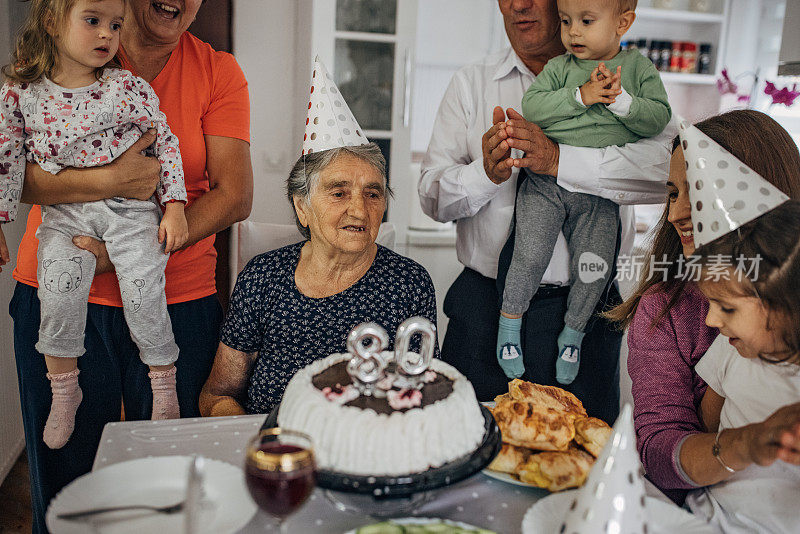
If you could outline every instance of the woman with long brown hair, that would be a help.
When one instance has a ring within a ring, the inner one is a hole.
[[[724,478],[720,465],[713,458],[704,427],[696,412],[707,386],[693,369],[719,332],[704,323],[709,304],[692,280],[698,271],[690,256],[695,252],[685,160],[682,149],[676,137],[670,166],[667,203],[644,265],[639,287],[629,299],[606,315],[628,329],[628,371],[631,376],[637,444],[646,473],[654,483],[676,501],[682,501],[686,490],[715,483]],[[696,124],[698,128],[728,151],[794,199],[800,198],[800,158],[797,147],[787,132],[766,114],[749,110],[738,110],[722,114]],[[761,447],[754,432],[740,437],[752,440],[754,449]],[[763,424],[778,424],[777,420],[767,420]]]

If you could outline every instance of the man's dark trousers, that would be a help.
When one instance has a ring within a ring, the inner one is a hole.
[[[580,371],[572,384],[563,387],[555,380],[555,366],[557,354],[557,338],[564,325],[568,288],[543,288],[537,292],[523,320],[521,341],[525,366],[524,380],[546,385],[560,386],[573,393],[581,400],[590,416],[598,417],[612,425],[619,412],[619,357],[622,333],[606,320],[595,316],[589,322],[582,346]],[[502,371],[496,359],[496,345],[500,304],[497,280],[486,277],[466,267],[447,292],[444,303],[444,311],[449,320],[441,352],[443,360],[455,367],[471,381],[480,401],[491,401],[496,396],[508,391],[508,379]],[[613,307],[622,301],[616,283],[610,283],[597,306],[597,312]],[[507,246],[501,255],[499,272],[502,279],[510,261],[511,249]]]

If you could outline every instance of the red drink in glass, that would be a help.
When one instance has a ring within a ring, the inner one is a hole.
[[[310,438],[303,433],[277,428],[263,430],[248,443],[244,469],[246,482],[251,496],[260,508],[276,518],[281,533],[287,532],[285,520],[307,500],[316,485],[316,467]]]
[[[246,480],[251,496],[261,509],[277,517],[287,517],[302,505],[311,494],[315,486],[315,472],[313,466],[307,466],[289,472],[260,470],[256,465],[248,463],[245,470]],[[261,446],[260,450],[270,454],[288,454],[304,451],[300,447],[275,443],[269,443]]]

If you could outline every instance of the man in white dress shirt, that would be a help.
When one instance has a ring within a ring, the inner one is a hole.
[[[622,233],[619,254],[631,254],[634,232],[632,203],[664,203],[671,142],[677,131],[672,122],[660,135],[620,147],[590,148],[559,145],[548,139],[537,126],[524,120],[518,111],[523,94],[550,59],[565,52],[560,38],[560,23],[555,0],[498,0],[511,47],[456,72],[440,105],[418,188],[423,211],[437,221],[457,221],[457,257],[465,268],[448,291],[443,308],[449,320],[441,357],[471,379],[480,400],[487,401],[506,391],[508,379],[495,359],[499,309],[498,276],[501,290],[512,251],[512,227],[519,169],[526,166],[531,172],[555,176],[564,189],[598,195],[621,204]],[[569,281],[569,256],[564,236],[560,235],[541,285],[524,318],[522,341],[526,380],[555,385],[556,338],[563,327]],[[589,414],[613,423],[618,413],[620,332],[603,319],[592,319],[583,342],[584,357],[577,379],[567,388],[581,398]],[[615,282],[608,287],[597,311],[620,302]]]

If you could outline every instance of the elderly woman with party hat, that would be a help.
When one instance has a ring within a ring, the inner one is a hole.
[[[377,145],[367,140],[324,66],[318,59],[315,63],[302,155],[291,170],[287,183],[287,196],[295,211],[296,223],[306,240],[258,256],[249,262],[237,279],[213,368],[198,400],[204,417],[269,412],[279,403],[287,383],[295,372],[317,359],[346,350],[346,338],[353,327],[371,320],[388,331],[391,345],[398,326],[409,317],[422,316],[436,324],[435,290],[429,275],[422,266],[375,243],[391,192],[385,174],[385,161]]]
[[[770,203],[759,200],[763,186],[754,182],[769,182],[774,197],[784,194],[800,200],[800,156],[793,140],[781,126],[765,114],[750,110],[737,110],[707,119],[692,127],[682,126],[683,142],[676,138],[673,148],[664,214],[655,232],[639,286],[628,300],[606,315],[628,327],[628,370],[631,377],[637,445],[647,477],[676,502],[683,502],[689,490],[716,484],[732,477],[732,471],[775,460],[778,450],[773,441],[785,428],[800,428],[800,406],[779,411],[755,424],[726,429],[721,435],[709,431],[709,422],[703,420],[698,412],[707,387],[696,366],[720,333],[714,324],[705,324],[710,303],[700,291],[695,280],[699,273],[691,263],[695,249],[730,230],[730,223],[745,224],[740,218],[745,207],[760,209]],[[728,211],[721,211],[716,198],[698,198],[698,193],[730,192],[741,196],[727,201],[720,200]],[[730,219],[704,218],[728,213]],[[653,267],[656,261],[660,266],[658,276]]]

